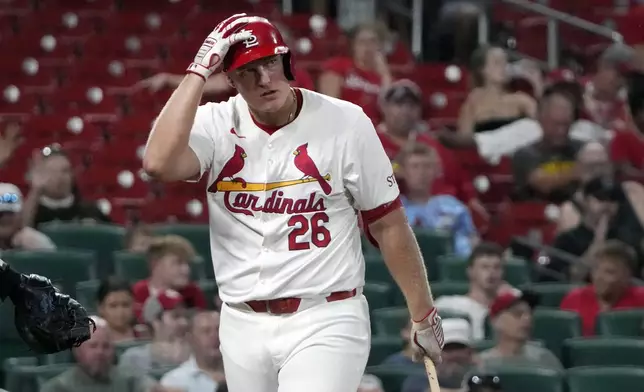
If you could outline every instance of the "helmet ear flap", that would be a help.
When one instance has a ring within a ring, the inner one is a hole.
[[[294,76],[292,62],[291,53],[290,51],[282,55],[283,65],[284,72],[286,77],[289,81],[295,81],[295,77]]]

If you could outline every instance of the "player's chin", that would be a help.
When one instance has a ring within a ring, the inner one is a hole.
[[[283,106],[285,102],[285,97],[279,92],[271,92],[270,94],[260,95],[256,109],[262,112],[270,113],[279,111]]]

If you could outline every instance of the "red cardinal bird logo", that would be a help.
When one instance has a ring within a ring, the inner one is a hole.
[[[295,155],[294,161],[295,165],[304,175],[304,177],[310,177],[318,181],[324,193],[327,195],[331,194],[332,188],[325,178],[320,173],[314,162],[309,155],[307,148],[308,148],[308,142],[296,148],[292,155]]]
[[[214,183],[213,183],[216,193],[216,184],[225,179],[226,178],[230,178],[233,182],[237,182],[241,183],[243,188],[246,188],[246,182],[243,178],[234,176],[243,169],[247,155],[242,147],[235,145],[235,150],[233,155],[223,167]]]

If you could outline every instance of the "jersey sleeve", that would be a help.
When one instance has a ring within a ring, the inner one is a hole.
[[[383,148],[372,122],[362,111],[353,126],[349,131],[349,140],[345,149],[344,166],[344,178],[345,186],[353,198],[357,209],[361,211],[365,225],[372,223],[401,205],[398,186],[394,176],[392,165]]]
[[[197,157],[200,163],[200,172],[198,177],[190,179],[191,182],[198,181],[203,175],[212,165],[214,157],[215,145],[215,139],[214,135],[216,124],[215,113],[214,113],[216,106],[212,104],[207,104],[199,107],[196,113],[194,122],[189,137],[189,146]]]

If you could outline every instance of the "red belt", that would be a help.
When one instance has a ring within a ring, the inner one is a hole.
[[[301,303],[302,298],[280,298],[282,299],[249,301],[245,303],[255,312],[260,313],[283,314],[291,314],[297,311]],[[344,291],[334,292],[325,298],[327,302],[333,302],[350,298],[355,297],[358,290],[354,289],[349,291]]]

